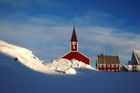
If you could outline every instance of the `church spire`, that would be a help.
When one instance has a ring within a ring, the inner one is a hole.
[[[71,36],[71,41],[77,41],[76,31],[75,30],[75,25],[73,28],[72,38]]]

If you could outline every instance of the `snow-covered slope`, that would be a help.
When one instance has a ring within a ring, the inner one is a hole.
[[[98,71],[96,69],[91,66],[80,61],[73,59],[74,60],[63,59],[65,58],[61,58],[54,60],[51,62],[45,64],[47,67],[51,69],[56,71],[61,72],[68,74],[76,74],[78,72],[77,69],[77,68],[80,69],[85,69],[94,71]]]
[[[0,41],[0,53],[8,56],[14,59],[11,59],[11,61],[14,60],[20,63],[33,70],[44,73],[55,73],[49,69],[45,66],[43,64],[36,56],[31,53],[33,52],[29,50],[18,46],[7,43],[1,40]]]
[[[39,72],[54,74],[55,72],[55,74],[61,72],[63,72],[67,74],[75,74],[78,72],[74,69],[77,68],[94,70],[95,72],[95,69],[91,66],[79,61],[75,60],[71,60],[71,61],[66,59],[62,59],[62,58],[54,60],[51,62],[49,62],[44,65],[42,61],[41,61],[34,55],[33,55],[32,51],[28,50],[29,49],[24,48],[14,45],[7,43],[1,40],[0,41],[0,53],[2,53],[14,59],[11,59],[21,63],[22,64],[31,69]]]

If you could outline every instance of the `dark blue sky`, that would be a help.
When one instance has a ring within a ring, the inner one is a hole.
[[[24,13],[28,15],[38,15],[36,16],[44,15],[61,16],[67,18],[84,15],[95,11],[99,11],[107,13],[123,19],[127,21],[129,25],[139,26],[140,24],[140,17],[139,19],[140,13],[140,1],[138,0],[9,0],[11,1],[5,0],[1,0],[0,3],[0,10],[1,16],[3,16],[16,13]]]
[[[128,63],[126,62],[131,59],[131,52],[134,50],[140,50],[140,43],[139,45],[140,35],[140,0],[0,0],[0,38],[8,42],[22,46],[30,49],[39,57],[44,60],[50,60],[59,57],[65,53],[69,51],[69,40],[71,36],[73,24],[74,21],[76,24],[76,29],[79,42],[79,51],[83,52],[91,58],[92,62],[95,62],[96,55],[103,53],[103,48],[105,48],[107,54],[119,55],[122,62]]]

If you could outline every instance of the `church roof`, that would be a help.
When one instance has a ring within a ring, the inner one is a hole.
[[[83,54],[79,52],[69,52],[62,57],[70,60],[75,59],[79,61],[82,61],[84,63],[89,64],[89,58],[87,57]]]
[[[134,65],[140,64],[140,51],[134,50],[132,54],[132,57],[130,62],[128,63],[131,64],[136,64]]]
[[[75,26],[73,29],[72,38],[71,36],[71,41],[77,41],[76,31],[75,30]]]

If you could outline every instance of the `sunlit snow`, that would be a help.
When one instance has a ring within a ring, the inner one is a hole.
[[[79,61],[73,59],[73,60],[62,59],[62,58],[54,60],[51,62],[46,62],[46,63],[40,60],[32,53],[33,52],[29,50],[25,48],[24,48],[14,45],[7,43],[1,40],[0,43],[0,52],[9,56],[10,57],[11,57],[18,62],[19,62],[29,68],[36,71],[44,73],[55,74],[61,73],[63,72],[65,74],[76,74],[76,72],[75,68],[79,68],[93,70],[95,71],[97,69],[95,69],[91,66]]]

